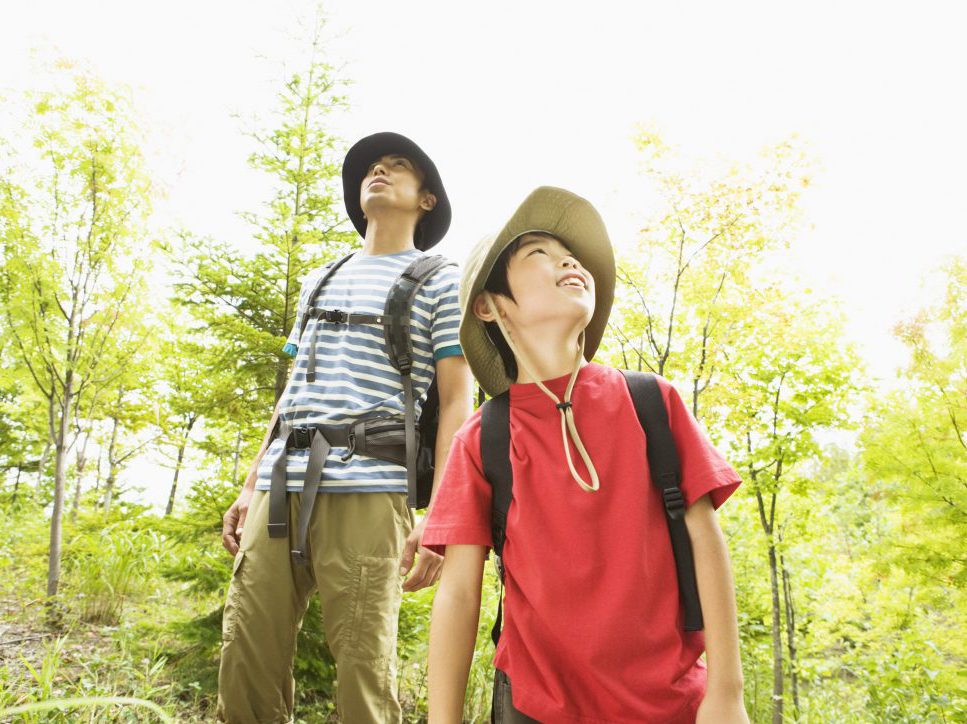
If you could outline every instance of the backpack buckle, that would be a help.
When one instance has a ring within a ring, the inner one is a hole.
[[[290,432],[287,449],[303,449],[311,447],[311,443],[313,428],[305,427],[293,427]]]
[[[325,321],[333,323],[345,323],[347,319],[347,315],[343,310],[335,309],[327,309],[322,311],[322,316]]]

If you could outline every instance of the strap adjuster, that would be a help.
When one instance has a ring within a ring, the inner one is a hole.
[[[350,432],[348,436],[348,449],[346,453],[340,457],[342,462],[347,462],[353,455],[355,451],[356,443],[356,436],[355,432]]]
[[[308,563],[308,559],[303,551],[299,550],[292,550],[291,553],[292,558],[295,563],[300,566],[304,566]]]
[[[325,321],[333,323],[345,323],[347,319],[347,314],[343,310],[335,309],[322,310],[322,316]]]
[[[684,498],[681,489],[677,486],[663,489],[662,494],[667,515],[673,519],[679,519],[684,516],[685,506]]]
[[[304,449],[310,447],[311,443],[312,435],[314,428],[304,427],[292,427],[287,444],[287,449]]]
[[[283,538],[288,536],[288,522],[274,523],[270,522],[267,524],[268,528],[268,534],[270,538]]]

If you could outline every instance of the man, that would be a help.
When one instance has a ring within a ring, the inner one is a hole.
[[[450,204],[435,164],[414,142],[396,133],[378,133],[358,141],[347,154],[342,171],[347,213],[363,240],[362,249],[340,264],[312,272],[303,284],[297,318],[285,349],[297,358],[286,390],[280,399],[260,453],[239,496],[223,519],[223,545],[236,556],[224,616],[218,716],[228,722],[283,722],[292,720],[294,685],[292,670],[296,637],[313,587],[319,590],[327,639],[337,665],[337,709],[343,722],[399,722],[402,716],[396,693],[396,637],[401,592],[432,585],[440,575],[441,557],[422,548],[413,566],[424,523],[415,526],[407,502],[407,467],[366,453],[371,445],[378,450],[379,428],[400,430],[406,407],[402,374],[392,365],[380,320],[388,293],[401,273],[443,237],[450,223]],[[412,397],[420,401],[436,376],[440,403],[434,491],[454,433],[472,411],[472,381],[459,345],[458,275],[450,265],[434,272],[417,291],[408,324],[413,348]]]

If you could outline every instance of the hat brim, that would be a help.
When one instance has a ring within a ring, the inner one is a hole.
[[[473,315],[472,301],[482,292],[499,256],[509,244],[526,233],[544,232],[560,240],[595,280],[595,310],[585,330],[585,356],[589,361],[598,349],[609,319],[614,297],[615,265],[613,248],[602,218],[588,200],[563,189],[552,187],[540,187],[530,194],[496,236],[485,238],[478,243],[467,259],[460,288],[460,303],[462,314],[460,341],[465,356],[476,378],[485,391],[492,396],[505,392],[513,381],[508,378],[497,349],[487,334],[484,322]]]
[[[367,224],[360,202],[360,187],[369,167],[376,159],[389,154],[400,154],[416,162],[425,174],[424,184],[436,197],[436,206],[424,216],[420,226],[422,230],[414,241],[416,248],[426,251],[443,239],[451,223],[451,207],[437,167],[426,153],[414,142],[401,134],[390,132],[381,132],[363,138],[350,148],[343,163],[342,174],[345,207],[349,217],[360,236],[365,237]]]

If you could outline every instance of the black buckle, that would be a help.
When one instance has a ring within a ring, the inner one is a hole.
[[[344,323],[347,319],[347,315],[344,311],[336,309],[328,309],[322,311],[322,316],[325,321],[333,323]]]
[[[667,515],[673,519],[679,519],[684,516],[685,504],[684,498],[681,489],[677,486],[664,488],[662,492]]]
[[[270,538],[280,538],[288,536],[288,522],[276,523],[271,523],[271,522],[266,525],[268,525],[268,534]]]
[[[315,428],[303,427],[294,427],[291,430],[287,446],[287,449],[303,449],[311,447],[312,432]]]

